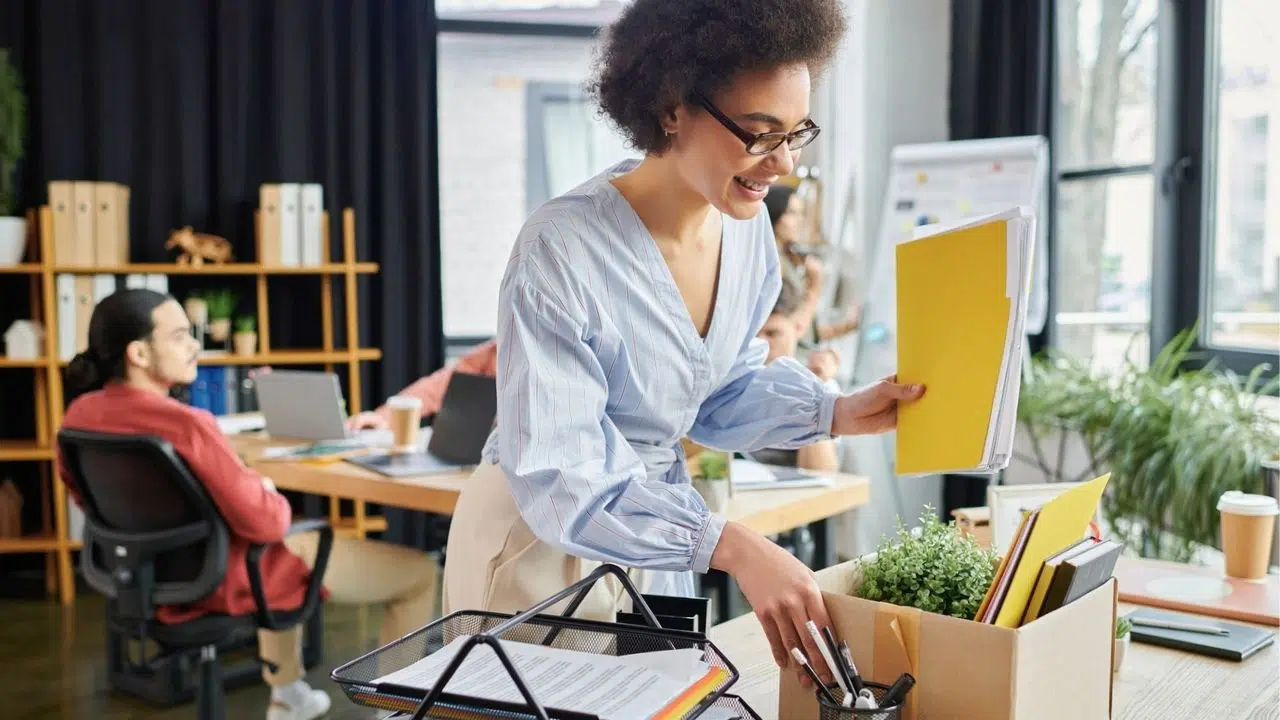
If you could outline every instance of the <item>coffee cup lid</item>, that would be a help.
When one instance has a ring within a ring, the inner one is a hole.
[[[419,397],[404,395],[397,395],[388,398],[387,405],[392,408],[399,409],[416,409],[422,407],[422,401]]]
[[[1217,506],[1219,511],[1240,515],[1264,516],[1280,514],[1280,505],[1275,498],[1266,495],[1248,494],[1238,491],[1227,491],[1222,494]]]

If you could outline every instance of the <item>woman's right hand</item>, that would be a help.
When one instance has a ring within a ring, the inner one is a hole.
[[[727,522],[711,559],[711,566],[729,573],[736,581],[760,622],[770,644],[775,661],[780,668],[792,667],[805,687],[812,687],[808,674],[791,659],[791,648],[800,648],[825,684],[833,681],[833,677],[805,624],[812,619],[819,629],[830,625],[821,594],[812,571],[788,552],[768,539],[735,522]]]
[[[349,432],[354,432],[367,429],[381,430],[389,427],[388,421],[380,415],[374,412],[369,412],[365,411],[347,419],[346,426]]]

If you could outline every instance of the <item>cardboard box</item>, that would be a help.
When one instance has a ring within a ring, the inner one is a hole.
[[[991,547],[990,509],[985,506],[980,507],[953,509],[952,514],[955,519],[956,527],[962,535],[973,536],[978,545],[985,549]]]
[[[891,685],[901,672],[911,672],[917,681],[902,715],[905,720],[972,719],[1067,720],[1110,718],[1117,585],[1113,579],[1084,597],[1015,630],[858,598],[850,594],[861,582],[858,559],[821,571],[816,574],[836,635],[848,643],[861,677]],[[789,720],[819,718],[815,691],[804,689],[793,672],[780,673],[779,718]]]

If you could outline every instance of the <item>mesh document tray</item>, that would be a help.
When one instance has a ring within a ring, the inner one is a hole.
[[[703,650],[706,663],[726,669],[728,675],[698,704],[682,716],[682,720],[692,720],[713,705],[723,709],[741,708],[743,720],[759,717],[738,698],[724,696],[726,690],[739,678],[738,671],[702,633],[662,628],[622,568],[603,564],[584,579],[518,615],[481,611],[460,611],[448,615],[392,643],[334,669],[331,677],[354,703],[379,709],[400,711],[413,718],[524,718],[575,720],[599,720],[595,715],[558,708],[542,708],[531,694],[522,676],[496,640],[535,643],[557,648],[604,655],[622,655],[663,650],[698,648]],[[491,647],[525,701],[505,702],[443,692],[449,680],[468,654],[482,645]],[[649,627],[570,618],[596,581],[611,574],[617,576],[633,601],[633,608],[649,622]],[[375,681],[410,665],[438,651],[459,637],[468,637],[431,691]],[[540,614],[576,593],[561,615]]]

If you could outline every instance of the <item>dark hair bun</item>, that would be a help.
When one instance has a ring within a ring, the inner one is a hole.
[[[81,352],[71,359],[65,371],[65,380],[66,394],[68,401],[82,394],[103,388],[105,378],[99,368],[93,356],[88,352]]]

